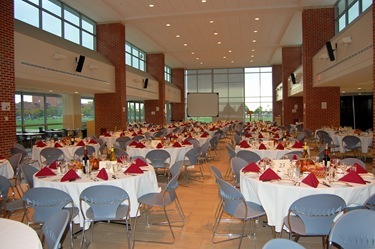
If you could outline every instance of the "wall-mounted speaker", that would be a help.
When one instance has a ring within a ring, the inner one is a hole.
[[[327,42],[326,43],[326,47],[327,51],[330,61],[334,61],[335,60],[335,56],[333,52],[335,51],[332,47],[332,45],[330,41],[329,41]]]
[[[290,76],[291,78],[292,84],[296,84],[296,80],[294,72],[293,74],[292,72]]]
[[[85,56],[80,55],[78,59],[77,60],[76,70],[77,72],[81,72],[82,70],[85,59]]]
[[[144,79],[144,88],[147,88],[148,86],[148,78]]]

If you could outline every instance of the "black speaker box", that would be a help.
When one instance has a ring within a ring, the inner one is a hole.
[[[148,79],[147,77],[144,81],[144,88],[147,88],[148,86]]]
[[[335,60],[335,56],[333,52],[335,51],[332,47],[331,42],[329,41],[327,42],[326,43],[326,47],[327,51],[330,61],[334,61]]]
[[[85,59],[85,56],[80,55],[80,56],[77,61],[76,71],[79,72],[83,71],[82,70]]]
[[[296,80],[294,72],[293,74],[292,72],[290,76],[291,78],[292,84],[296,84]]]

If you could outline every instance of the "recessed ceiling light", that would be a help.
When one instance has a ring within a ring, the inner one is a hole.
[[[255,30],[254,29],[254,33],[257,33],[259,31]]]
[[[203,63],[204,62],[200,62],[201,66]]]
[[[184,42],[184,46],[187,46],[189,44],[185,43]]]
[[[180,35],[176,35],[176,38],[180,38]]]
[[[206,0],[203,0],[200,2],[205,3],[206,3]]]
[[[254,58],[254,55],[251,55],[251,58]]]
[[[194,53],[196,52],[191,52],[192,55],[196,54]]]
[[[149,4],[149,7],[152,7],[150,8],[154,7],[154,4]]]
[[[77,90],[76,92],[73,93],[78,94]]]
[[[257,42],[255,41],[257,40],[252,40],[253,43]]]
[[[218,35],[218,32],[214,32],[214,35]]]
[[[233,50],[228,50],[229,53],[233,52],[231,51]]]
[[[221,41],[219,41],[216,43],[220,45],[221,43]]]
[[[226,56],[223,56],[223,59],[226,59]]]
[[[196,57],[196,60],[199,60],[199,57]]]
[[[261,18],[257,17],[253,20],[257,21],[260,20],[260,19]]]
[[[212,20],[210,20],[209,23],[212,24],[215,22]]]
[[[253,52],[256,50],[254,49],[250,50]]]
[[[250,60],[250,62],[253,62],[253,60]]]
[[[359,88],[356,89],[361,90],[360,86]]]
[[[167,22],[166,26],[169,27],[172,25],[168,23]]]
[[[231,61],[231,63],[234,63],[234,61]]]
[[[53,92],[53,90],[49,90],[49,92]]]

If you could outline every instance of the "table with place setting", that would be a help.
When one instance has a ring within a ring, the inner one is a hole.
[[[15,172],[14,171],[12,167],[12,166],[8,160],[4,158],[0,158],[0,175],[1,175],[8,179],[13,178]]]
[[[96,152],[100,151],[99,150],[100,144],[98,143],[91,143],[91,141],[82,140],[75,145],[65,145],[59,142],[55,142],[51,140],[51,141],[42,142],[46,145],[34,145],[32,148],[32,160],[36,160],[39,162],[40,157],[40,153],[44,148],[51,147],[55,147],[61,150],[63,152],[65,160],[74,160],[74,154],[76,150],[85,145],[94,147]],[[58,148],[56,145],[56,143],[60,143],[59,144]]]
[[[246,200],[262,205],[266,212],[268,225],[274,227],[276,232],[281,232],[283,228],[283,222],[284,218],[288,213],[289,208],[292,203],[298,199],[305,196],[317,194],[333,194],[342,197],[346,203],[348,207],[353,206],[361,206],[366,201],[368,197],[375,193],[375,176],[371,173],[358,174],[351,171],[350,172],[342,171],[335,179],[317,178],[314,173],[309,172],[299,177],[293,177],[284,171],[280,173],[279,171],[269,168],[262,174],[258,172],[241,172],[240,177],[240,189]],[[277,171],[277,176],[267,179],[263,175],[272,171],[274,175]],[[360,177],[360,181],[352,181],[353,178]]]
[[[61,190],[69,194],[72,198],[75,205],[79,208],[79,201],[80,193],[85,189],[91,186],[100,185],[110,185],[119,187],[125,190],[128,194],[130,198],[130,216],[134,218],[137,214],[138,206],[138,197],[148,193],[160,192],[158,185],[156,175],[153,167],[150,165],[138,167],[139,172],[135,173],[131,173],[134,171],[129,171],[130,167],[135,167],[133,163],[122,163],[107,161],[99,161],[99,171],[93,171],[89,174],[83,174],[82,170],[65,169],[63,173],[61,173],[61,169],[53,170],[54,174],[43,174],[38,177],[38,172],[34,176],[34,187],[47,187]],[[78,217],[75,217],[74,222],[79,223],[82,228],[83,224],[83,218],[80,211]],[[85,204],[83,207],[87,209],[89,205]],[[102,177],[104,172],[106,178]],[[49,167],[45,167],[42,170]]]
[[[368,153],[368,148],[372,146],[372,141],[373,137],[372,132],[367,132],[354,134],[353,132],[337,132],[332,135],[333,143],[339,145],[340,153],[345,153],[345,150],[344,145],[342,141],[345,136],[349,135],[353,135],[359,138],[361,142],[361,152],[364,154]]]
[[[140,148],[136,146],[130,146],[130,144],[127,148],[127,153],[131,156],[140,156],[145,157],[148,152],[159,149],[165,150],[170,154],[171,158],[171,165],[173,165],[176,161],[183,160],[186,153],[188,151],[193,148],[193,145],[186,145],[182,143],[180,143],[180,147],[174,147],[172,143],[172,145],[168,144],[168,145],[157,146],[161,144],[159,140],[154,140],[146,143],[145,147]]]
[[[256,141],[251,141],[246,147],[242,144],[236,145],[235,147],[235,151],[236,153],[241,150],[248,150],[254,152],[260,156],[261,158],[280,159],[286,154],[292,152],[300,152],[304,149],[300,146],[299,147],[301,148],[293,148],[293,146],[290,142],[286,147],[276,144],[271,140],[267,140],[269,141],[264,141],[260,142]],[[264,145],[264,147],[260,146]]]

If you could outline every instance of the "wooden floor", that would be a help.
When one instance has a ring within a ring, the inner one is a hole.
[[[219,168],[224,175],[229,164],[229,160],[224,144],[221,144],[215,160],[210,161],[204,165],[205,177],[204,182],[191,182],[190,186],[186,187],[180,185],[177,192],[186,216],[185,225],[181,228],[176,227],[173,229],[176,236],[175,243],[170,245],[154,243],[136,242],[135,247],[140,249],[177,248],[237,248],[238,244],[237,240],[215,244],[211,242],[215,210],[218,204],[218,194],[214,179],[208,166],[213,165]],[[92,242],[88,248],[93,249],[105,248],[110,249],[127,248],[125,229],[123,225],[103,223],[95,224],[93,244]],[[259,219],[256,225],[256,235],[243,238],[242,248],[262,248],[265,243],[272,238],[271,228],[266,225],[266,217]],[[156,226],[152,226],[148,227],[141,223],[137,229],[143,233],[137,233],[137,238],[141,239],[170,240],[170,233],[166,227]],[[299,243],[308,249],[323,248],[321,238],[301,238]],[[239,223],[224,226],[235,233]],[[63,248],[70,248],[68,236],[63,240]],[[75,240],[75,248],[79,248],[79,244],[81,237],[80,233]],[[372,170],[370,158],[367,163],[369,170]],[[281,237],[287,238],[288,235],[285,231]],[[74,230],[79,230],[79,226],[75,225]],[[18,219],[20,216],[13,216],[12,219]],[[317,151],[311,150],[312,155]],[[142,216],[140,222],[144,221]],[[174,218],[176,214],[172,212]]]

